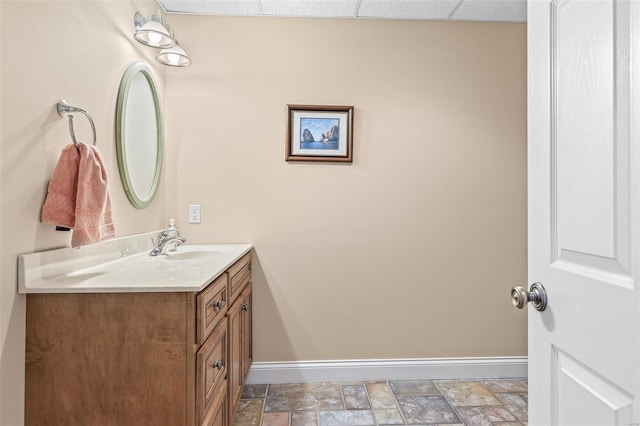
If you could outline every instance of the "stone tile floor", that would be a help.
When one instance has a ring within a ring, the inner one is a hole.
[[[397,381],[251,385],[245,386],[232,426],[344,426],[407,425],[458,425],[477,426],[526,425],[528,413],[528,384],[526,378],[476,381],[456,380],[417,380]]]

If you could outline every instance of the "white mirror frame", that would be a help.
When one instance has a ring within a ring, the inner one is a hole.
[[[149,66],[141,62],[134,62],[127,69],[123,75],[118,93],[116,113],[116,146],[119,172],[126,195],[133,206],[140,209],[147,207],[151,202],[157,191],[161,173],[163,157],[163,121],[157,88]],[[149,92],[145,94],[147,86],[138,87],[140,81],[147,81]],[[140,178],[140,169],[144,175]],[[133,98],[134,93],[139,98]]]

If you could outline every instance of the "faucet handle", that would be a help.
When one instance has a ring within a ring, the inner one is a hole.
[[[157,236],[158,243],[155,245],[160,244],[165,241],[168,237],[169,235],[167,230],[162,230]]]
[[[166,240],[169,236],[167,230],[162,230],[157,236],[155,241],[153,237],[151,240],[154,246],[158,247],[162,245]]]

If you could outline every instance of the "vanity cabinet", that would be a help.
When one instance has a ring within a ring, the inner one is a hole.
[[[38,293],[27,294],[25,425],[105,425],[230,426],[251,362],[251,253],[237,261],[200,292],[67,293],[62,294]]]

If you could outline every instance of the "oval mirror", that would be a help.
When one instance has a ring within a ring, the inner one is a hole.
[[[129,201],[137,208],[143,208],[149,205],[155,195],[159,181],[161,171],[163,154],[163,133],[162,117],[157,88],[149,67],[141,62],[134,62],[126,70],[121,81],[117,99],[116,120],[116,144],[119,170],[123,186]]]

